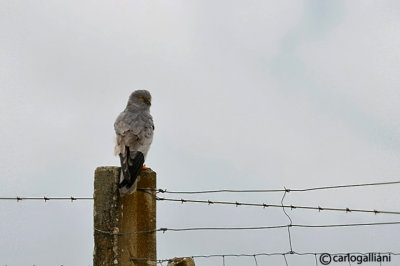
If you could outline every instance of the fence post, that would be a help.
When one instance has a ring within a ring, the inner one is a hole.
[[[169,261],[168,262],[167,266],[195,266],[194,260],[192,258],[186,257],[184,258],[175,258]]]
[[[130,195],[120,197],[118,189],[118,185],[120,173],[120,167],[98,167],[95,172],[94,189],[94,250],[93,265],[98,266],[103,265],[107,266],[112,265],[120,266],[131,265],[141,266],[148,265],[156,265],[156,232],[139,233],[142,231],[150,231],[156,229],[156,205],[155,192],[141,191],[136,191]],[[137,185],[138,188],[156,188],[156,173],[150,169],[141,172]]]

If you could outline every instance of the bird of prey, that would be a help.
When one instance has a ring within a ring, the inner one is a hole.
[[[145,159],[151,145],[153,137],[154,126],[152,118],[150,114],[151,98],[151,94],[146,90],[135,90],[130,96],[126,108],[117,118],[114,124],[116,135],[115,155],[119,155],[121,163],[121,173],[119,185],[120,194],[131,194],[136,188],[136,184],[137,178],[142,169],[148,169],[144,164]]]

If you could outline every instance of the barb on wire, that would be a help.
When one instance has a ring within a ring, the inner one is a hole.
[[[240,203],[236,201],[235,202],[227,201],[216,201],[204,200],[182,199],[157,197],[155,198],[159,201],[165,201],[187,203],[203,203],[211,205],[211,203],[215,205],[219,204],[220,205],[250,206],[267,208],[266,207],[280,208],[303,209],[323,211],[339,211],[349,213],[349,212],[360,213],[388,214],[392,214],[399,215],[400,211],[394,211],[378,210],[372,209],[374,210],[360,209],[341,208],[327,207],[321,207],[293,205],[279,205],[275,204],[255,203],[246,203],[242,202]]]

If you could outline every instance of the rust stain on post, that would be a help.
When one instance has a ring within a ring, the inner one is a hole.
[[[120,196],[118,189],[118,184],[120,172],[120,167],[98,167],[95,172],[94,191],[94,239],[95,243],[94,252],[94,266],[107,265],[155,265],[156,255],[156,232],[139,233],[143,231],[151,231],[156,229],[156,207],[155,192],[141,191],[136,191],[130,195]],[[156,173],[150,169],[141,172],[137,185],[138,188],[156,188]],[[140,259],[150,259],[146,261]]]

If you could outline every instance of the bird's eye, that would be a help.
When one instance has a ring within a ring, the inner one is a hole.
[[[142,101],[144,101],[144,97],[141,96],[138,98]]]

